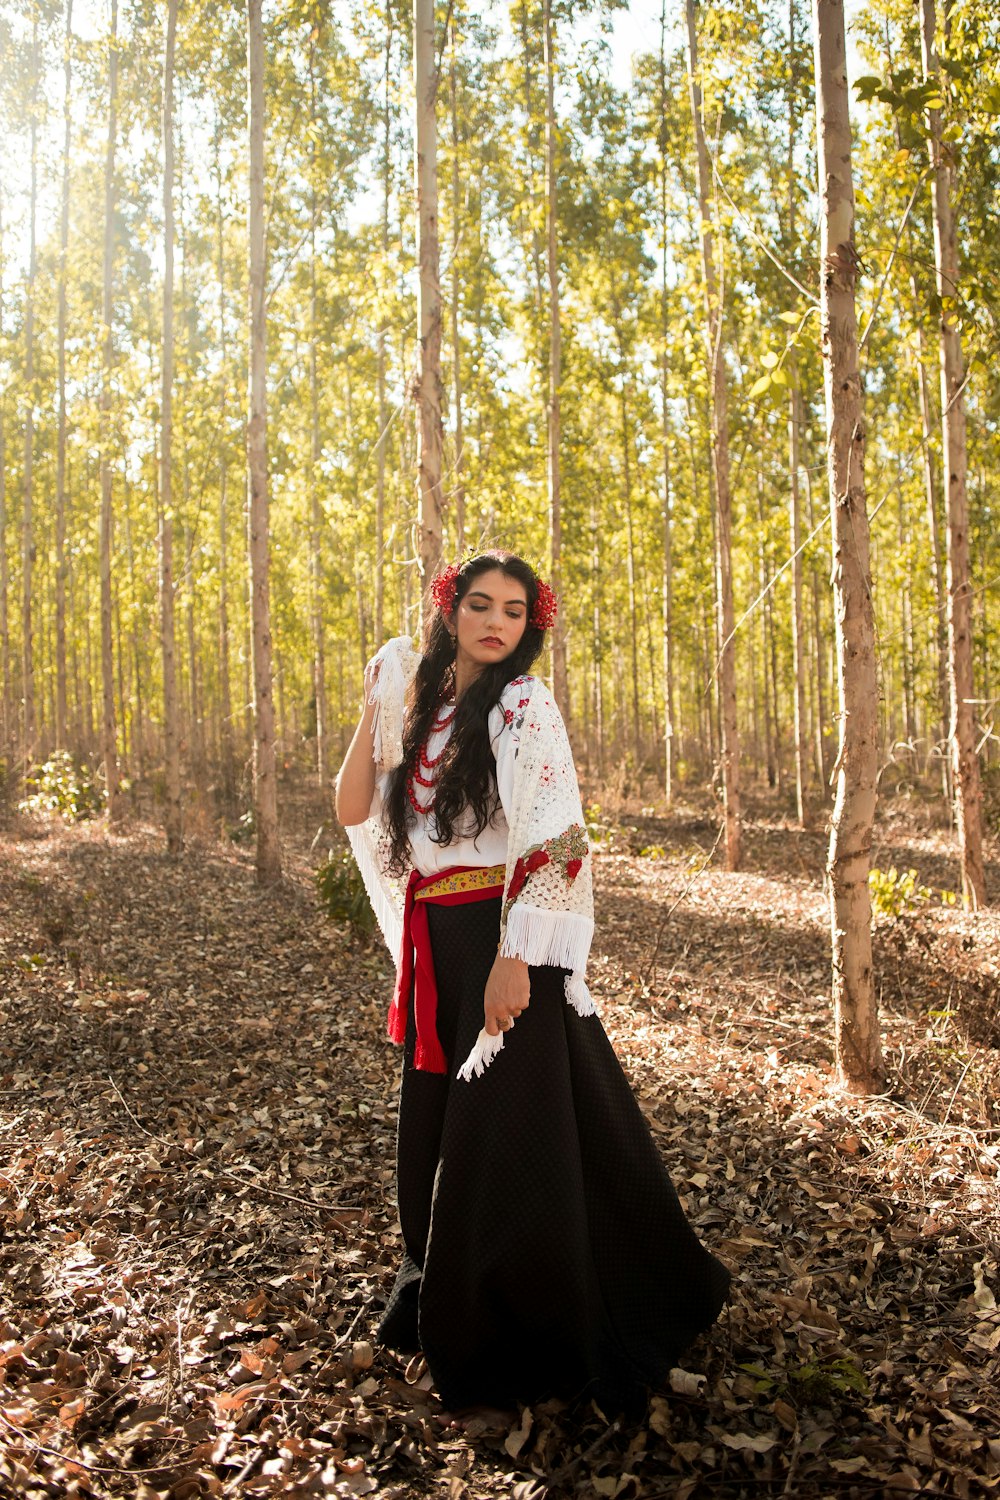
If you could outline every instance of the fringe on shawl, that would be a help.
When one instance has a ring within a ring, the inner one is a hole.
[[[518,898],[509,909],[505,933],[499,951],[504,956],[517,957],[532,965],[561,967],[576,971],[585,969],[594,929],[594,919],[579,913],[536,907]]]
[[[397,960],[401,949],[403,931],[401,908],[378,863],[375,840],[369,823],[346,827],[346,832],[368,896],[390,955]]]
[[[490,1036],[485,1029],[481,1029],[474,1047],[469,1056],[459,1069],[456,1075],[458,1079],[471,1082],[473,1076],[480,1078],[504,1046],[504,1033],[500,1032],[495,1036]]]

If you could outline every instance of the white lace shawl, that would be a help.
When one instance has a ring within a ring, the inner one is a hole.
[[[562,717],[545,683],[532,676],[510,682],[499,700],[506,728],[516,739],[514,787],[509,826],[499,951],[534,965],[551,965],[571,970],[565,981],[566,999],[581,1016],[596,1011],[584,978],[594,928],[591,857],[571,750]],[[392,770],[402,760],[402,729],[406,695],[420,660],[408,637],[389,640],[374,658],[380,669],[370,700],[376,705],[375,756],[379,771]],[[403,900],[406,881],[387,874],[388,840],[379,816],[346,831],[388,949],[398,960],[402,939]],[[505,1044],[503,1033],[491,1038],[483,1029],[457,1076],[466,1080],[479,1076]]]

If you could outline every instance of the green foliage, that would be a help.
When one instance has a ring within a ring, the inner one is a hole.
[[[95,783],[88,767],[65,750],[53,752],[50,759],[35,769],[26,779],[28,794],[20,804],[24,811],[57,814],[71,821],[81,821],[98,815],[103,809],[104,801],[103,792]]]
[[[869,885],[873,912],[892,921],[913,915],[934,899],[934,890],[918,883],[918,873],[913,867],[900,874],[893,865],[887,872],[873,868],[869,874]],[[954,905],[957,897],[953,891],[940,890],[940,902],[945,905]]]
[[[339,852],[331,851],[327,859],[317,870],[314,877],[320,902],[333,921],[349,923],[358,934],[369,938],[375,933],[376,919],[355,861],[349,851]]]
[[[742,1364],[738,1367],[753,1379],[755,1392],[766,1397],[782,1396],[793,1399],[799,1404],[828,1406],[832,1401],[855,1395],[867,1398],[870,1391],[869,1382],[860,1367],[848,1356],[824,1361],[813,1360],[784,1371],[772,1373],[754,1364]]]

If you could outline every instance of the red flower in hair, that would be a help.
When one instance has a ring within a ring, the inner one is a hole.
[[[539,578],[537,586],[537,600],[531,612],[529,619],[530,625],[538,629],[543,630],[550,628],[555,622],[558,612],[558,603],[554,592],[548,584]]]
[[[458,565],[451,564],[434,578],[431,585],[431,595],[436,606],[446,615],[452,614],[454,610],[457,585],[460,569]]]

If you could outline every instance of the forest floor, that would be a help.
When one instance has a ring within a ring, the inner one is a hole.
[[[0,1494],[21,1497],[351,1496],[543,1497],[984,1496],[1000,1492],[1000,913],[966,916],[937,896],[958,878],[944,836],[906,817],[882,819],[874,863],[917,871],[934,898],[891,886],[876,928],[876,957],[889,1085],[883,1097],[852,1099],[833,1087],[824,834],[750,819],[744,873],[728,874],[710,859],[716,828],[693,808],[666,821],[636,817],[597,830],[598,939],[590,977],[606,1024],[694,1224],[734,1272],[733,1301],[639,1420],[547,1401],[498,1426],[449,1427],[424,1370],[375,1345],[372,1332],[400,1250],[392,1188],[398,1055],[383,1034],[391,967],[384,952],[320,913],[312,882],[314,821],[286,840],[286,879],[262,895],[248,848],[203,837],[173,862],[154,827],[14,819],[0,835]]]

